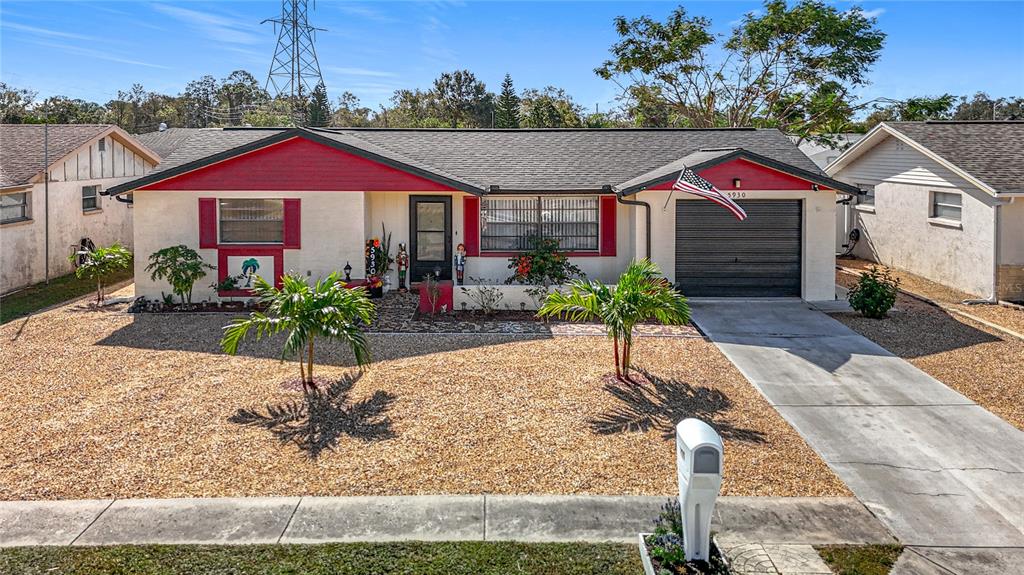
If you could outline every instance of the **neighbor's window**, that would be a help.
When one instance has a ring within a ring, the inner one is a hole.
[[[858,201],[858,205],[875,206],[875,188],[873,185],[859,184],[854,184],[859,188],[864,191],[864,194],[860,195]]]
[[[220,199],[219,204],[219,217],[220,243],[281,243],[283,239],[283,199]]]
[[[960,193],[940,192],[932,192],[932,196],[931,217],[957,221],[961,221],[962,197]]]
[[[30,211],[30,192],[20,192],[0,195],[0,224],[10,223],[27,220],[31,218]]]
[[[90,211],[99,209],[99,197],[100,185],[82,186],[82,211]]]
[[[518,251],[530,249],[529,237],[538,236],[557,240],[562,251],[598,251],[599,232],[599,202],[597,196],[563,197],[530,196],[526,197],[493,197],[483,198],[481,204],[481,250],[495,252]]]

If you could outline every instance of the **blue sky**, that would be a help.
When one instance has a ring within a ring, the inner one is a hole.
[[[468,68],[496,92],[505,73],[511,73],[518,89],[554,85],[566,88],[582,105],[605,108],[614,103],[615,87],[592,73],[616,38],[611,24],[615,15],[665,17],[679,2],[345,2],[318,0],[310,22],[328,31],[318,33],[317,49],[325,81],[332,98],[349,89],[371,107],[385,101],[397,87],[427,87],[440,72]],[[3,0],[0,6],[0,80],[37,91],[44,97],[55,93],[104,102],[137,81],[150,90],[175,94],[189,81],[207,73],[221,78],[237,68],[247,69],[264,81],[276,39],[271,26],[259,21],[280,14],[280,2],[60,2]],[[1024,95],[1024,2],[860,2],[888,35],[886,49],[871,75],[873,83],[860,94],[864,98],[984,91],[996,96]],[[690,13],[709,16],[722,34],[746,12],[758,9],[760,2],[684,2]],[[855,5],[838,1],[840,8]]]

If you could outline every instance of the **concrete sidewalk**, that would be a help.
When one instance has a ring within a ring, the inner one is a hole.
[[[1024,548],[1024,433],[938,381],[802,301],[691,301],[695,323],[801,434],[858,497],[907,546],[959,548]]]
[[[0,502],[0,546],[154,544],[224,544],[419,541],[503,541],[546,542],[579,541],[635,543],[638,532],[649,531],[667,497],[451,495],[445,496],[347,497],[311,497]],[[891,534],[854,498],[795,498],[723,497],[717,505],[713,528],[729,541],[754,541],[768,543],[833,544],[892,543]]]

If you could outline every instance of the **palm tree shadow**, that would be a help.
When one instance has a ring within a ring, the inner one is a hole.
[[[395,437],[390,418],[384,414],[396,400],[396,395],[380,390],[376,391],[370,398],[353,403],[349,403],[349,394],[359,377],[346,376],[324,389],[317,388],[307,392],[301,400],[266,406],[265,411],[254,409],[240,409],[227,420],[233,423],[246,426],[263,427],[272,433],[281,443],[293,443],[315,460],[327,449],[334,449],[343,435],[367,442],[385,440]]]
[[[725,439],[754,443],[765,443],[765,435],[759,431],[737,427],[721,419],[723,413],[732,406],[732,401],[722,391],[706,387],[697,387],[679,380],[659,378],[641,368],[633,369],[644,377],[636,379],[636,383],[625,383],[613,380],[605,385],[605,391],[619,400],[619,405],[587,421],[594,433],[605,435],[630,432],[643,432],[653,429],[660,431],[665,439],[674,439],[676,425],[683,419],[696,418],[707,422]]]

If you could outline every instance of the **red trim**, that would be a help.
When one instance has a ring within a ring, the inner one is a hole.
[[[251,246],[241,245],[234,245],[229,248],[222,247],[218,248],[218,282],[223,282],[227,276],[228,267],[227,260],[229,256],[273,256],[275,271],[275,286],[280,288],[282,284],[281,279],[284,273],[283,266],[283,247],[269,247],[258,245]],[[247,297],[252,295],[250,290],[231,290],[229,291],[218,291],[218,296],[229,297]]]
[[[698,171],[699,175],[710,182],[723,192],[736,191],[788,191],[811,190],[812,182],[782,171],[753,162],[742,157]],[[670,190],[675,180],[671,180],[647,188],[653,190]],[[741,188],[734,188],[734,179],[740,179]],[[819,186],[819,191],[831,191],[825,186]]]
[[[479,212],[480,208],[480,198],[473,196],[468,196],[463,198],[464,232],[464,244],[467,256],[480,256],[480,228],[479,224],[480,220]]]
[[[301,245],[301,199],[290,198],[283,200],[284,221],[283,224],[283,248],[290,249],[300,249]]]
[[[205,249],[216,248],[218,243],[217,232],[217,198],[199,198],[198,202],[199,232],[199,249]]]
[[[480,252],[478,257],[515,257],[523,254],[525,252]],[[568,257],[601,257],[604,255],[599,252],[593,251],[595,252],[558,252]]]
[[[451,187],[412,173],[301,137],[295,137],[274,144],[141,187],[139,190],[229,191],[458,191]]]
[[[608,257],[616,255],[616,196],[600,196],[600,213],[599,217],[600,225],[600,255]]]

